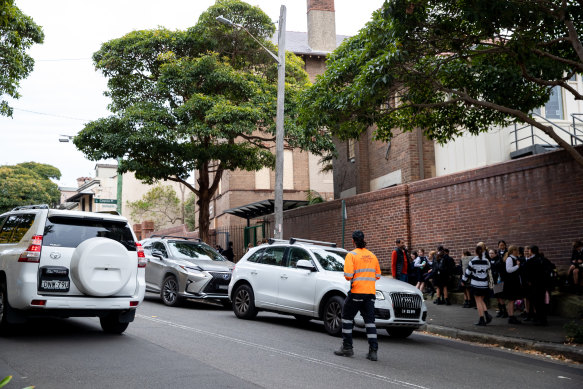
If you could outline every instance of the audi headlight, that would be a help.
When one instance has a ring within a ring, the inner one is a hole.
[[[381,291],[377,290],[376,291],[376,300],[385,300],[384,294]]]

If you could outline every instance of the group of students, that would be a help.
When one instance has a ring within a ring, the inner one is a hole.
[[[479,316],[477,326],[484,326],[491,322],[492,317],[488,312],[485,300],[492,295],[498,300],[499,317],[507,317],[510,324],[519,324],[523,323],[514,315],[515,300],[524,300],[527,314],[525,321],[532,321],[536,325],[547,325],[547,308],[553,283],[553,279],[556,275],[556,268],[539,250],[537,246],[533,245],[524,247],[523,252],[520,247],[512,245],[507,248],[505,241],[499,241],[498,250],[487,250],[483,242],[478,243],[475,249],[475,255],[468,264],[462,277],[462,285],[469,289],[468,293],[474,297]]]
[[[449,255],[449,250],[441,246],[431,251],[427,257],[423,249],[412,253],[414,274],[417,280],[416,287],[422,291],[437,295],[433,303],[449,305],[448,290],[454,275],[461,276],[460,285],[464,292],[464,308],[477,307],[479,319],[476,325],[484,326],[491,322],[493,316],[488,312],[487,303],[490,297],[496,298],[498,302],[497,317],[508,318],[509,324],[522,324],[521,320],[515,316],[514,307],[517,300],[525,301],[526,321],[533,321],[535,325],[547,325],[547,309],[556,269],[554,265],[540,253],[539,248],[533,245],[524,248],[512,245],[508,247],[502,239],[497,248],[488,250],[483,242],[477,243],[474,254],[467,251],[463,254],[471,258],[464,272],[461,262],[457,263]],[[578,247],[580,254],[583,246]]]

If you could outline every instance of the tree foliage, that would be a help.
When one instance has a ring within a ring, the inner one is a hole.
[[[28,16],[23,14],[19,8],[14,4],[14,0],[0,0],[0,115],[11,117],[13,111],[5,98],[8,97],[15,99],[21,97],[18,91],[21,80],[27,77],[33,69],[34,61],[26,52],[34,43],[43,43],[44,35],[40,26],[36,25],[32,19]]]
[[[209,203],[225,170],[241,169],[251,171],[274,165],[275,122],[277,95],[277,64],[246,32],[218,23],[215,17],[222,15],[243,26],[273,52],[277,49],[268,39],[274,32],[275,28],[269,17],[258,8],[237,0],[219,0],[201,15],[196,25],[185,31],[171,31],[161,28],[154,30],[136,31],[105,43],[94,55],[95,66],[108,78],[108,95],[111,99],[110,109],[114,115],[88,123],[74,140],[75,144],[90,159],[122,158],[120,172],[134,171],[137,178],[149,183],[162,179],[181,182],[195,194],[199,208],[200,237],[207,240],[209,224]],[[298,91],[309,82],[300,59],[291,53],[286,53],[286,140],[289,146],[319,152],[330,145],[324,138],[313,142],[295,124]],[[195,170],[197,185],[190,184],[185,179]]]
[[[182,211],[181,203],[173,187],[168,185],[159,185],[150,189],[147,193],[143,195],[141,199],[133,202],[127,202],[132,219],[139,222],[146,220],[153,220],[156,230],[169,224],[173,224],[178,221],[184,222],[184,215]]]
[[[390,140],[396,127],[407,132],[420,127],[428,138],[444,143],[465,132],[473,134],[487,131],[494,126],[505,126],[513,122],[528,123],[542,130],[583,164],[583,158],[547,124],[535,121],[530,111],[542,106],[549,100],[553,87],[560,86],[578,100],[583,98],[567,81],[576,73],[583,73],[583,50],[580,37],[583,30],[583,2],[578,0],[392,0],[385,2],[382,8],[374,13],[371,21],[355,36],[345,41],[329,58],[325,74],[305,93],[301,111],[302,124],[312,133],[325,126],[342,139],[356,138],[372,124],[377,124],[376,139]]]
[[[17,206],[36,204],[44,204],[55,205],[59,203],[60,197],[60,192],[57,185],[50,178],[59,179],[61,175],[58,169],[50,165],[30,162],[13,165],[6,165],[0,166],[0,213],[6,212]]]

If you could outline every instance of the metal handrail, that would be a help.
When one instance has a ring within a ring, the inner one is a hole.
[[[577,126],[576,120],[581,122],[582,123],[583,123],[583,119],[578,118],[577,116],[583,116],[583,113],[575,113],[571,114],[573,121],[572,127],[575,134],[577,134],[577,132],[581,132],[579,133],[583,134],[583,130],[580,130]],[[577,144],[578,137],[577,139],[576,137],[575,144]],[[573,140],[572,138],[572,142],[573,144]]]
[[[583,113],[579,113],[571,114],[573,120],[573,124],[569,126],[573,128],[573,132],[567,130],[537,113],[532,112],[531,114],[561,131],[569,136],[571,141],[571,145],[583,144],[583,137],[578,136],[578,133],[583,134],[583,131],[576,127],[576,120],[583,123],[583,119],[575,116],[583,116]],[[518,150],[518,142],[526,140],[531,137],[533,146],[535,143],[535,138],[548,146],[554,147],[556,146],[544,139],[534,132],[535,127],[531,124],[527,124],[524,126],[519,128],[517,123],[514,123],[514,140],[510,143],[515,145],[516,150]],[[529,126],[530,128],[531,135],[518,139],[518,131],[528,129]]]
[[[580,138],[553,122],[544,117],[539,114],[532,112],[532,115],[537,117],[548,123],[552,126],[553,126],[567,134],[571,137],[571,145],[573,145],[573,139],[575,139],[578,141],[583,143],[583,138]]]

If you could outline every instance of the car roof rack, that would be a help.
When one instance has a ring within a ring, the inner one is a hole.
[[[274,243],[281,243],[288,242],[287,240],[271,238],[268,239],[268,244],[270,244],[270,245]]]
[[[159,238],[163,239],[170,238],[188,240],[194,240],[200,242],[202,242],[203,241],[199,238],[192,238],[180,236],[164,235],[159,235],[155,234],[157,235],[152,235],[148,238]]]
[[[18,206],[12,209],[12,211],[15,211],[29,209],[49,209],[49,205],[47,204],[35,204],[37,205]]]
[[[336,243],[332,242],[318,241],[299,238],[295,238],[291,237],[289,241],[290,244],[294,244],[296,242],[307,243],[321,245],[333,247],[337,247]]]

